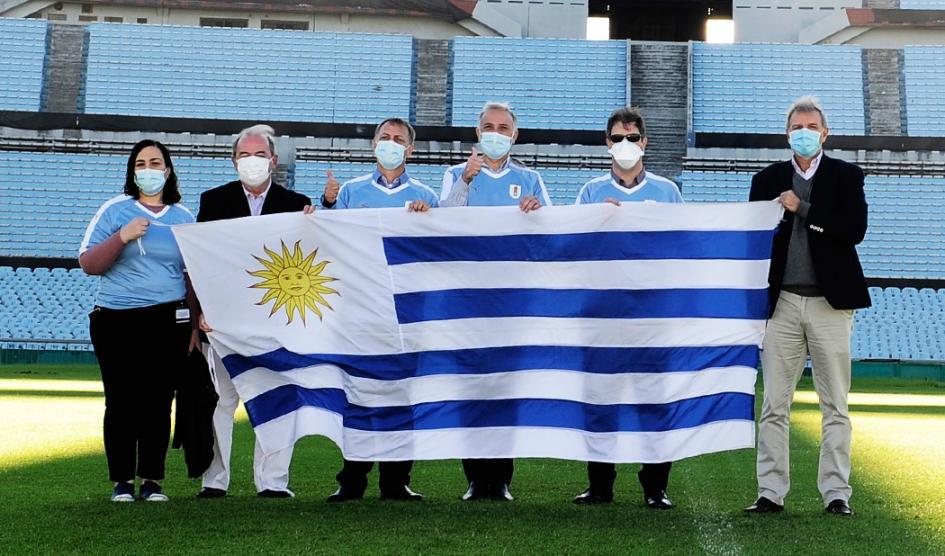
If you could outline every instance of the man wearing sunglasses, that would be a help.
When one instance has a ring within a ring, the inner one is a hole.
[[[679,189],[672,181],[646,171],[643,161],[644,151],[647,145],[644,120],[638,108],[625,107],[616,110],[608,119],[606,141],[608,151],[613,157],[612,167],[607,174],[589,181],[582,187],[576,200],[576,204],[611,203],[618,206],[623,202],[658,202],[679,203],[683,202]],[[671,462],[644,464],[637,475],[643,488],[645,504],[652,509],[669,509],[673,506],[666,493],[671,466]],[[613,502],[613,487],[616,477],[616,465],[612,463],[588,462],[587,467],[589,482],[589,488],[573,499],[576,504],[597,504]]]

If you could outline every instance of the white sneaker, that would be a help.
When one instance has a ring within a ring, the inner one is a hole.
[[[134,502],[134,486],[132,483],[120,482],[115,485],[111,498],[111,502]]]
[[[153,481],[146,480],[141,483],[139,490],[139,499],[151,502],[166,502],[170,500],[163,492],[160,484]]]

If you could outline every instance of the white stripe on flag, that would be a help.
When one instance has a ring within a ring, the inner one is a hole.
[[[429,321],[402,325],[401,329],[406,351],[446,350],[452,349],[528,345],[594,346],[615,347],[761,345],[766,321],[734,319],[595,319],[571,318],[516,317]]]
[[[660,432],[630,433],[590,433],[578,430],[528,427],[505,427],[474,429],[459,428],[424,431],[370,432],[348,429],[344,431],[344,452],[346,458],[354,460],[375,460],[378,445],[393,447],[385,455],[385,459],[398,460],[421,460],[463,458],[492,458],[543,457],[619,463],[658,463],[677,460],[699,455],[754,446],[754,422],[738,420],[715,422],[691,428]]]
[[[637,289],[715,288],[738,289],[764,289],[768,287],[768,260],[629,260],[625,261],[551,262],[460,262],[414,263],[391,266],[394,294],[412,292],[467,288]],[[536,271],[536,265],[541,265],[541,271]]]
[[[409,406],[424,403],[461,399],[476,400],[495,400],[530,398],[566,400],[599,405],[630,404],[662,404],[684,399],[726,392],[737,392],[753,395],[756,369],[737,366],[691,372],[594,374],[570,371],[536,370],[492,373],[480,375],[437,375],[390,381],[347,376],[340,368],[328,364],[279,372],[258,368],[240,374],[233,380],[246,401],[280,386],[293,385],[308,389],[331,388],[346,388],[349,403],[365,407]]]

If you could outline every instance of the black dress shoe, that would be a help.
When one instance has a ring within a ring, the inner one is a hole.
[[[778,513],[783,512],[784,506],[776,503],[765,497],[759,497],[753,504],[743,510],[749,513]]]
[[[385,500],[419,501],[423,499],[422,494],[412,491],[408,486],[404,485],[395,489],[386,491],[382,490],[381,492],[380,499]]]
[[[573,503],[581,505],[592,505],[610,503],[613,501],[613,492],[603,493],[595,492],[590,489],[587,489],[573,499]]]
[[[208,487],[203,487],[196,496],[198,498],[205,499],[218,498],[222,498],[226,496],[227,492],[226,490]]]
[[[357,492],[351,489],[348,489],[343,486],[341,486],[331,495],[325,500],[328,502],[341,502],[361,499],[363,496],[363,492]]]
[[[825,510],[827,513],[840,515],[849,516],[853,515],[853,511],[845,500],[839,499],[835,499],[828,504]]]
[[[257,497],[264,498],[274,498],[278,499],[285,498],[291,498],[295,496],[291,491],[285,490],[274,490],[268,489],[266,490],[260,491],[257,493]]]
[[[485,500],[489,498],[489,495],[487,487],[484,483],[477,481],[470,482],[467,490],[461,498],[464,501],[470,501]]]
[[[489,496],[492,500],[501,501],[513,501],[514,499],[510,492],[508,484],[502,483],[496,483],[489,486]]]
[[[662,490],[657,492],[644,495],[644,500],[647,507],[651,509],[660,510],[672,509],[673,505],[671,501],[667,496],[665,491]]]

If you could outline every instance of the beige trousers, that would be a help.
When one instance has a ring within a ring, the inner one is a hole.
[[[782,291],[774,314],[767,324],[762,353],[764,397],[759,427],[757,458],[758,494],[782,505],[790,487],[789,434],[791,404],[796,386],[802,374],[809,353],[811,358],[813,380],[822,415],[822,428],[818,477],[818,487],[825,505],[836,499],[849,500],[851,493],[849,482],[851,467],[850,455],[851,433],[847,399],[851,381],[851,342],[853,310],[834,310],[823,297],[805,297]]]

